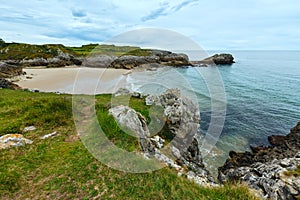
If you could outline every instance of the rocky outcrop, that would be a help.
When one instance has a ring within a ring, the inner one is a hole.
[[[151,52],[149,56],[141,56],[127,55],[121,56],[112,61],[108,67],[110,68],[123,69],[131,69],[147,64],[159,64],[163,66],[165,66],[186,67],[190,65],[189,60],[187,55],[183,54],[178,54],[167,51],[155,50],[151,50]]]
[[[216,54],[212,56],[200,61],[196,61],[190,62],[195,66],[199,66],[216,65],[230,65],[234,63],[235,63],[234,58],[231,54]]]
[[[16,147],[23,146],[27,144],[31,144],[34,142],[28,139],[24,138],[24,136],[20,134],[7,134],[5,135],[0,137],[0,149],[7,149],[12,147]]]
[[[151,127],[151,123],[147,125],[144,117],[139,113],[127,106],[120,105],[109,109],[109,112],[121,126],[129,130],[129,134],[135,133],[133,134],[139,138],[141,148],[145,157],[149,158],[152,157],[176,169],[181,174],[186,174],[190,179],[203,186],[213,186],[217,185],[204,166],[199,148],[199,143],[196,136],[197,136],[200,124],[200,114],[197,105],[190,100],[181,96],[179,89],[171,89],[160,95],[152,95],[146,97],[146,105],[152,105],[152,109],[158,109],[154,111],[162,116],[150,116],[152,121],[161,121],[157,124],[163,124],[162,129],[157,132],[153,133]],[[122,93],[116,96],[125,95],[133,95],[129,91],[125,92],[123,88]],[[170,143],[165,147],[166,142]]]
[[[17,85],[5,79],[0,77],[0,89],[3,88],[10,89],[14,90],[19,89],[21,88]]]
[[[94,55],[96,56],[91,55],[87,57],[86,57],[83,62],[83,66],[95,68],[107,68],[117,57],[109,55]]]
[[[5,63],[6,62],[0,62],[0,77],[5,78],[10,78],[14,76],[22,75],[23,73],[22,68],[18,66]]]
[[[7,78],[11,78],[15,76],[22,75],[23,73],[22,68],[18,66],[13,65],[5,63],[6,62],[0,62],[0,88],[15,89],[19,89],[21,88],[17,85],[5,79]]]
[[[252,188],[257,190],[262,196],[273,199],[296,199],[296,196],[300,196],[300,177],[286,176],[285,172],[296,169],[300,164],[300,121],[291,131],[287,136],[271,136],[268,138],[271,144],[269,147],[264,147],[252,148],[253,152],[238,153],[234,152],[230,152],[230,157],[223,166],[219,168],[219,180],[223,182],[230,181],[239,181],[247,183]]]
[[[112,115],[119,124],[121,127],[125,127],[128,131],[129,129],[130,134],[136,137],[149,137],[150,133],[146,123],[146,119],[139,113],[137,112],[133,109],[127,106],[121,105],[109,109],[109,114]]]
[[[73,65],[81,65],[82,63],[81,59],[79,58],[74,57],[74,56],[67,53],[65,53],[58,49],[57,51],[58,55],[53,57],[47,58],[42,58],[38,57],[33,59],[24,59],[18,62],[18,66],[19,65],[23,67],[43,66],[50,67],[61,67]]]

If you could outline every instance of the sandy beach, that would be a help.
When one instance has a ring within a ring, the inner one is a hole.
[[[130,70],[118,69],[95,68],[77,67],[65,67],[63,68],[26,68],[22,70],[27,74],[22,76],[20,80],[16,82],[21,88],[36,89],[41,91],[50,92],[56,92],[76,94],[93,94],[112,93],[121,87],[125,87],[127,75],[130,74]]]

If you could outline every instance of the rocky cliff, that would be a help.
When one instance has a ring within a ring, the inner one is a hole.
[[[151,124],[147,125],[146,120],[142,115],[128,106],[120,105],[110,108],[109,112],[115,118],[119,125],[124,126],[139,138],[141,148],[145,157],[148,158],[154,158],[176,169],[179,174],[184,174],[190,179],[203,186],[215,186],[217,185],[210,173],[205,169],[199,147],[199,143],[197,136],[200,124],[200,114],[196,104],[187,98],[182,97],[179,89],[171,89],[160,95],[152,95],[146,97],[146,105],[151,105],[152,107],[158,115],[152,117],[150,122],[159,123],[151,126]],[[120,94],[118,91],[115,95],[119,96],[122,95],[136,95],[122,89]],[[157,134],[152,128],[158,125],[163,125]]]
[[[289,172],[297,169],[300,165],[300,121],[290,132],[287,136],[270,136],[269,139],[271,146],[266,147],[262,146],[256,147],[252,147],[252,152],[239,153],[235,152],[230,152],[230,157],[223,166],[219,168],[219,179],[221,182],[234,181],[244,182],[257,191],[263,197],[274,199],[299,199],[300,191],[300,176],[295,175],[288,176]]]

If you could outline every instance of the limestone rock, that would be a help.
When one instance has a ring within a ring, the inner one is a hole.
[[[173,53],[169,51],[155,50],[148,50],[151,52],[149,56],[144,56],[124,55],[119,57],[113,60],[108,67],[110,68],[125,69],[132,69],[137,67],[141,67],[155,64],[156,68],[158,66],[168,66],[185,67],[190,65],[188,56],[184,54],[179,54]]]
[[[120,105],[109,109],[109,114],[113,116],[122,128],[123,127],[127,128],[133,136],[138,137],[143,137],[150,136],[150,133],[146,123],[146,120],[142,115],[131,108],[127,106]]]
[[[219,179],[221,182],[234,181],[244,182],[254,189],[257,190],[262,197],[269,198],[275,200],[283,200],[296,199],[300,194],[300,176],[288,176],[285,174],[287,171],[296,169],[300,164],[300,121],[291,131],[287,136],[270,136],[269,140],[272,146],[268,147],[261,147],[251,148],[255,151],[242,153],[230,152],[230,157],[223,166],[219,168]]]
[[[55,131],[55,132],[48,134],[44,135],[41,137],[39,137],[43,140],[57,135],[59,133]]]
[[[24,132],[27,132],[36,130],[36,127],[34,126],[29,126],[24,128]]]
[[[83,64],[83,66],[89,67],[100,68],[106,68],[118,57],[107,55],[91,55],[84,59]]]
[[[0,137],[0,149],[7,149],[12,147],[16,147],[23,146],[27,144],[31,144],[34,142],[28,139],[24,138],[24,136],[20,134],[7,134],[5,135]]]

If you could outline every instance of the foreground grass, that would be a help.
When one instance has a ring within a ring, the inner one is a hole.
[[[77,136],[72,118],[71,95],[60,95],[45,93],[33,93],[21,91],[0,90],[0,136],[9,133],[22,133],[28,138],[35,141],[32,145],[0,151],[0,199],[99,199],[229,199],[255,199],[244,186],[227,185],[223,187],[211,189],[200,187],[183,177],[178,177],[175,170],[166,168],[151,173],[137,174],[126,173],[114,170],[104,165],[94,158],[83,145]],[[97,116],[100,122],[106,122],[107,135],[116,145],[129,150],[137,149],[137,144],[135,140],[121,131],[108,115],[107,111],[109,107],[110,95],[98,95],[96,99]],[[131,106],[138,110],[143,111],[143,115],[147,117],[147,108],[140,99],[132,99]],[[40,136],[57,130],[60,135],[41,141]],[[37,130],[25,134],[21,129],[30,125],[36,126]]]

